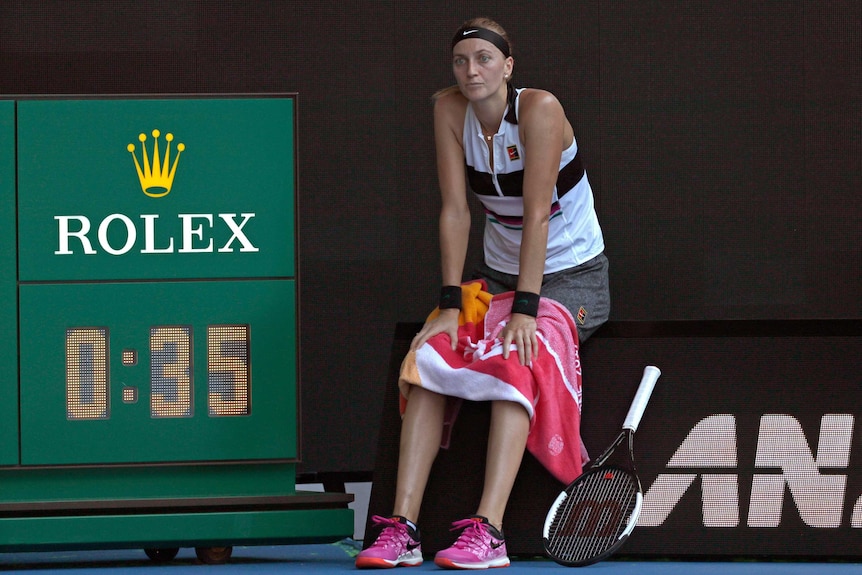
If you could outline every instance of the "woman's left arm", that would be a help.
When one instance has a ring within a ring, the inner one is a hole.
[[[567,121],[562,106],[554,96],[546,91],[529,89],[522,92],[519,113],[519,128],[523,144],[524,172],[523,192],[524,210],[522,240],[520,248],[518,290],[540,294],[545,266],[550,210],[564,143]],[[538,342],[536,336],[537,321],[532,316],[515,313],[503,333],[504,343],[504,356],[508,356],[509,343],[515,343],[521,364],[526,365],[538,351]]]

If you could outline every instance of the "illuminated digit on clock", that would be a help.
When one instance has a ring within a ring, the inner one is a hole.
[[[208,400],[210,416],[236,416],[249,415],[250,411],[249,325],[212,325],[207,327],[208,349]]]
[[[177,417],[192,417],[192,377],[191,326],[155,326],[150,328],[151,384],[151,414],[152,418]]]
[[[67,418],[71,420],[82,420],[105,419],[109,418],[108,407],[108,367],[107,363],[108,353],[108,332],[106,328],[71,328],[66,331],[66,374]]]

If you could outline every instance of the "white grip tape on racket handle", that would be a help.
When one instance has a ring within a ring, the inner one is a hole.
[[[656,383],[661,373],[657,367],[653,366],[646,366],[640,384],[623,425],[623,429],[628,429],[632,431],[636,431]]]

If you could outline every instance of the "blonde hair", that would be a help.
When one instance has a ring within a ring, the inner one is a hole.
[[[440,89],[431,96],[432,101],[436,101],[448,95],[456,92],[460,93],[460,89],[457,84]]]
[[[458,28],[474,27],[485,28],[498,34],[506,41],[509,46],[510,53],[513,52],[513,44],[503,27],[495,21],[486,17],[477,17],[466,21]],[[439,90],[432,95],[432,101],[436,101],[443,97],[455,92],[460,92],[459,87],[455,84]],[[507,84],[511,80],[511,76],[506,79]]]

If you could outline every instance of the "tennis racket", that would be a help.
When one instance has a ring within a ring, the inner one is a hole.
[[[549,510],[543,527],[543,545],[548,556],[558,563],[567,566],[584,566],[603,560],[619,549],[637,524],[643,500],[643,492],[634,464],[633,437],[661,372],[656,366],[647,366],[620,433],[606,451],[592,463],[590,467],[561,492]],[[608,462],[619,446],[627,441],[629,450],[615,458],[615,463]]]

